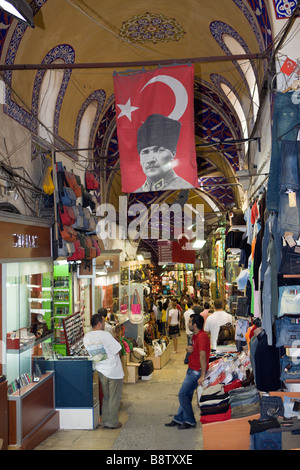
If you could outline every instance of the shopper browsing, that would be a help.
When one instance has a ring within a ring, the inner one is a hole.
[[[175,299],[176,300],[172,300],[171,309],[169,310],[168,321],[169,336],[173,339],[173,343],[174,349],[173,353],[177,353],[178,339],[178,335],[180,331],[180,313],[178,308],[177,307],[177,300]]]
[[[178,395],[179,401],[179,406],[178,411],[171,422],[164,425],[171,427],[176,426],[180,429],[187,429],[192,427],[196,427],[196,422],[193,410],[192,403],[193,394],[198,385],[202,385],[205,378],[205,374],[209,366],[210,346],[209,336],[204,332],[203,328],[204,320],[202,316],[194,314],[190,316],[189,324],[189,328],[193,333],[192,344],[186,348],[189,353],[189,364],[186,375],[181,387]]]
[[[200,314],[202,310],[202,308],[200,306],[200,302],[199,298],[194,298],[193,303],[192,309],[194,310],[195,314]]]
[[[92,357],[94,361],[96,369],[98,373],[103,395],[102,408],[102,424],[103,428],[116,429],[122,426],[118,419],[120,405],[122,394],[123,378],[124,374],[120,356],[121,345],[109,332],[105,331],[105,319],[107,312],[105,308],[100,308],[98,312],[92,316],[91,321],[92,331],[86,334],[83,341],[86,349]]]
[[[215,350],[217,347],[217,343],[220,327],[228,323],[233,323],[233,319],[232,315],[228,313],[223,310],[223,305],[222,300],[218,299],[214,301],[214,312],[208,316],[205,322],[204,329],[206,332],[210,334],[211,348]]]
[[[204,322],[205,322],[210,312],[210,306],[209,302],[204,302],[204,310],[199,314],[204,317]]]

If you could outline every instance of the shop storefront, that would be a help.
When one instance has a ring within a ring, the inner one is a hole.
[[[51,344],[53,339],[53,320],[52,299],[53,265],[51,249],[51,224],[37,224],[34,220],[18,218],[14,216],[6,215],[1,218],[0,225],[2,240],[0,251],[1,267],[1,311],[2,349],[2,373],[5,377],[8,400],[6,412],[6,433],[5,444],[26,449],[34,447],[40,436],[46,437],[59,428],[59,417],[55,407],[55,391],[54,376],[53,372],[41,373],[35,361],[35,357],[39,357]]]

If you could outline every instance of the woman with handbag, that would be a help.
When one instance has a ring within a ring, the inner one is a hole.
[[[178,351],[177,350],[178,340],[177,338],[180,331],[180,313],[177,307],[177,300],[173,298],[172,303],[172,307],[169,312],[168,321],[169,335],[173,340],[174,349],[173,353],[177,353]]]

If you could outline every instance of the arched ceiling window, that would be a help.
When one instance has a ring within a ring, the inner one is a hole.
[[[236,60],[241,69],[246,79],[250,92],[250,96],[252,104],[252,112],[254,121],[255,121],[259,107],[259,95],[257,82],[255,74],[250,60]],[[246,54],[245,50],[239,43],[235,38],[228,34],[224,34],[223,37],[224,42],[233,55],[237,55],[242,54]]]
[[[52,136],[54,132],[54,127],[55,111],[57,100],[58,95],[60,90],[64,74],[62,70],[50,70],[46,71],[42,80],[40,89],[39,98],[39,108],[38,106],[39,113],[38,136],[51,143],[53,143],[53,140]]]

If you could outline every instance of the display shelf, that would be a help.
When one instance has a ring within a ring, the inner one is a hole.
[[[64,328],[63,325],[63,319],[72,314],[72,276],[69,272],[69,265],[54,265],[54,277],[53,282],[54,286],[53,291],[54,320],[54,349],[58,354],[67,355],[67,348]]]
[[[67,351],[68,355],[75,356],[87,356],[88,352],[85,349],[83,344],[84,330],[81,313],[77,312],[63,319],[64,335],[65,333]]]
[[[7,353],[12,354],[19,354],[29,350],[38,345],[48,340],[53,340],[54,336],[52,332],[44,337],[42,337],[38,339],[36,339],[31,343],[25,346],[21,346],[20,348],[16,349],[7,349]]]

